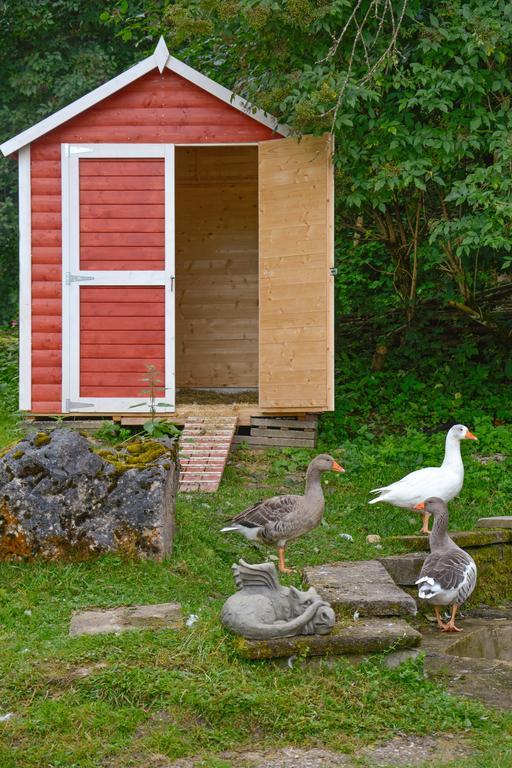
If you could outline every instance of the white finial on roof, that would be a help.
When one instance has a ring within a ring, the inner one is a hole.
[[[162,73],[165,67],[170,54],[164,39],[163,36],[161,36],[153,54],[160,73]]]

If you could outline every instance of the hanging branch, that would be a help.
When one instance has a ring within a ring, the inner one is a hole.
[[[324,63],[335,57],[351,26],[355,26],[355,32],[348,60],[346,73],[340,88],[336,103],[333,107],[325,112],[323,116],[332,115],[331,131],[334,132],[337,117],[342,101],[353,71],[353,67],[358,47],[361,46],[367,69],[364,75],[356,81],[357,86],[362,86],[369,82],[381,66],[396,49],[397,40],[407,8],[408,0],[403,0],[399,16],[396,19],[393,7],[393,0],[371,0],[361,21],[356,17],[363,3],[363,0],[356,0],[354,7],[338,36],[333,38],[333,42],[325,58],[317,63]],[[372,65],[369,54],[383,34],[384,24],[388,18],[391,24],[391,31],[390,38],[383,52]],[[373,40],[369,47],[364,40],[364,33],[367,21],[372,12],[375,18],[380,20]]]

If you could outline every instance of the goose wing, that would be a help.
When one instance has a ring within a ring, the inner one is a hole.
[[[410,473],[401,479],[387,486],[375,489],[370,492],[380,494],[379,501],[398,502],[408,506],[412,506],[430,496],[435,495],[447,499],[451,499],[459,492],[461,484],[460,480],[453,472],[436,467],[427,467]],[[369,503],[375,503],[378,498],[374,498]]]
[[[477,571],[475,562],[468,553],[458,547],[454,546],[447,550],[431,553],[426,559],[421,570],[417,584],[428,584],[438,592],[451,593],[457,593],[457,602],[464,602],[475,588]]]
[[[233,518],[232,523],[236,523],[253,527],[260,527],[273,526],[279,522],[283,523],[288,516],[292,514],[298,509],[299,501],[302,497],[295,495],[285,495],[272,497],[268,499],[259,501],[252,506],[243,511]]]

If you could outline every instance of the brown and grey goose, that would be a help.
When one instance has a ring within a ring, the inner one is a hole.
[[[342,472],[346,471],[328,454],[321,454],[311,461],[307,469],[305,494],[275,496],[257,503],[234,517],[230,525],[223,528],[222,532],[234,531],[240,533],[250,540],[276,546],[279,554],[279,571],[288,573],[291,569],[286,568],[284,552],[287,542],[297,538],[318,526],[322,520],[324,509],[324,498],[321,483],[321,474],[326,471]]]
[[[455,618],[458,607],[466,601],[475,588],[477,577],[477,567],[472,557],[465,551],[456,545],[448,534],[448,511],[446,503],[441,498],[433,497],[417,505],[417,509],[424,510],[433,517],[434,521],[429,540],[431,552],[425,560],[417,582],[420,597],[433,605],[438,625],[445,632],[459,632],[463,630],[455,626]],[[451,616],[447,624],[443,622],[440,613],[440,606],[451,606]]]

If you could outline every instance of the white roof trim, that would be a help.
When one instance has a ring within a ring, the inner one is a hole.
[[[201,73],[170,55],[162,36],[153,53],[147,58],[80,98],[0,145],[0,149],[5,157],[25,146],[111,95],[156,68],[161,72],[166,67],[257,121],[283,135],[289,135],[289,129],[285,126],[278,124],[275,118],[258,109]]]

